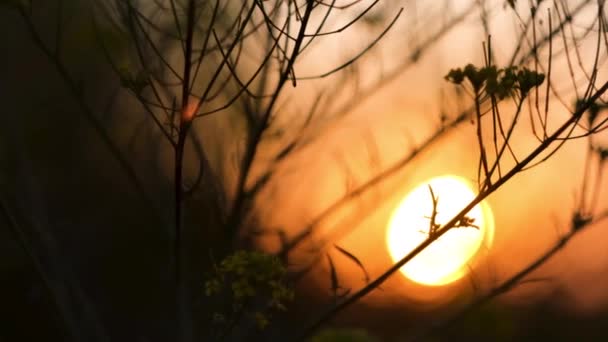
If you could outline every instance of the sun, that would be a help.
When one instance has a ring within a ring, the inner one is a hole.
[[[422,183],[411,192],[398,204],[389,221],[387,232],[387,246],[390,255],[395,262],[401,259],[415,248],[427,238],[433,209],[433,199],[430,189],[437,200],[435,223],[442,225],[459,213],[475,196],[469,182],[465,179],[451,175],[447,175],[428,180]],[[415,282],[426,285],[435,286],[444,285],[456,281],[466,274],[469,264],[480,250],[482,246],[489,248],[492,242],[494,227],[493,216],[488,203],[482,202],[473,208],[466,216],[474,220],[471,227],[452,228],[400,269],[405,276]]]

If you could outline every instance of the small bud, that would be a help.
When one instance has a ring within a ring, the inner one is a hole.
[[[453,83],[457,85],[460,85],[464,80],[464,75],[463,71],[459,68],[455,68],[457,69],[451,69],[447,75],[445,77],[446,80]]]

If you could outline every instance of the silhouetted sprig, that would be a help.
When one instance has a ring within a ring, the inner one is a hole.
[[[540,86],[543,82],[545,78],[544,74],[531,70],[526,67],[521,67],[513,66],[499,69],[495,66],[487,66],[479,68],[472,64],[468,64],[463,68],[459,68],[451,69],[445,77],[446,80],[457,85],[461,85],[465,80],[469,82],[476,94],[485,89],[486,95],[495,96],[500,99],[515,95],[516,90],[520,98],[525,98],[532,88]]]

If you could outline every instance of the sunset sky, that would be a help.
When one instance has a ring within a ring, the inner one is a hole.
[[[477,14],[470,14],[466,20],[424,52],[424,57],[359,105],[332,124],[322,139],[299,154],[293,169],[286,165],[283,179],[272,191],[272,198],[280,198],[281,207],[268,207],[266,217],[274,226],[289,227],[292,233],[342,195],[347,182],[361,184],[366,178],[409,154],[423,140],[438,129],[440,110],[452,116],[473,102],[466,96],[459,104],[453,89],[443,78],[451,68],[471,63],[481,64],[483,60],[483,42],[488,42]],[[470,290],[472,281],[483,287],[489,287],[509,277],[555,243],[568,228],[570,216],[579,198],[586,143],[581,139],[568,143],[548,162],[516,176],[488,199],[496,220],[495,242],[490,251],[486,251],[471,277],[466,277],[448,288],[423,289],[396,273],[390,281],[390,291],[376,292],[368,301],[383,301],[395,297],[419,297],[440,301]],[[391,262],[384,241],[389,218],[399,201],[422,182],[433,177],[450,174],[476,181],[478,153],[474,126],[467,120],[424,151],[407,166],[351,207],[326,220],[319,231],[338,236],[337,243],[359,257],[373,274],[383,271]],[[505,297],[510,300],[532,302],[552,293],[551,289],[564,288],[567,294],[560,303],[575,311],[600,310],[608,303],[606,288],[608,253],[604,242],[608,223],[592,226],[532,276],[547,280],[526,285]],[[377,77],[378,68],[387,74],[405,58],[403,53],[433,33],[433,27],[419,28],[413,25],[428,25],[428,18],[442,17],[440,4],[404,2],[404,18],[387,36],[384,44],[361,63],[362,84]],[[499,66],[509,61],[520,28],[517,18],[499,1],[489,2],[493,53]],[[572,99],[574,94],[563,57],[553,60],[553,81],[565,99]],[[526,115],[512,142],[514,148],[522,155],[537,145]],[[357,267],[346,259],[337,257],[342,276],[356,287],[362,285],[362,276]],[[568,109],[556,99],[552,99],[550,115],[555,125],[568,116]],[[365,42],[357,30],[345,33],[352,38],[353,50]],[[351,46],[328,44],[323,53],[335,51],[338,56]],[[454,14],[471,3],[467,1],[450,1]],[[580,52],[586,59],[593,57],[593,46],[582,44]],[[320,289],[327,283],[327,267],[317,274]],[[539,19],[539,30],[547,31],[547,18]],[[310,68],[323,69],[318,59],[312,58]],[[592,13],[578,17],[581,24],[592,18]],[[605,204],[608,194],[600,193],[600,207]],[[515,108],[507,103],[503,108],[505,113]],[[345,164],[352,175],[344,178]],[[377,63],[376,56],[382,56],[382,66]],[[525,16],[525,3],[519,9]],[[543,5],[541,13],[546,13],[548,7]],[[600,68],[602,76],[608,68]],[[412,18],[413,13],[418,13],[418,19]],[[295,168],[307,170],[295,172]]]
[[[587,226],[588,220],[608,215],[608,191],[597,180],[606,174],[608,155],[608,95],[593,96],[608,89],[608,25],[604,0],[507,1],[503,0],[263,0],[160,0],[156,1],[50,0],[46,1],[0,1],[3,76],[0,85],[4,115],[0,115],[0,300],[0,322],[8,321],[7,340],[36,340],[73,334],[76,341],[141,341],[250,340],[288,341],[295,336],[311,336],[325,328],[360,328],[387,340],[410,337],[429,329],[450,340],[466,337],[512,337],[560,335],[571,326],[590,335],[604,331],[608,309],[608,220]],[[442,234],[437,242],[399,271],[400,260],[412,250]],[[490,189],[491,193],[463,217],[456,214]],[[523,169],[522,161],[549,140],[550,145]],[[441,325],[453,317],[466,320],[444,330]],[[521,279],[512,277],[532,265],[534,269]],[[586,129],[600,123],[600,129],[589,138]],[[540,257],[550,250],[559,251],[546,261]],[[451,220],[455,227],[447,232],[441,228]],[[503,184],[510,170],[519,171]]]

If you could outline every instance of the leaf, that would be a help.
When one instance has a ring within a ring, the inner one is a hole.
[[[327,257],[330,268],[330,272],[331,288],[336,298],[338,297],[338,293],[339,285],[337,273],[335,267],[335,266],[331,257],[328,253]]]
[[[296,147],[297,141],[293,141],[285,147],[279,152],[275,158],[276,161],[282,160],[283,159]]]
[[[352,261],[357,264],[364,274],[366,283],[369,283],[370,279],[369,275],[367,271],[362,263],[356,256],[344,249],[334,244],[334,247],[340,252]]]

